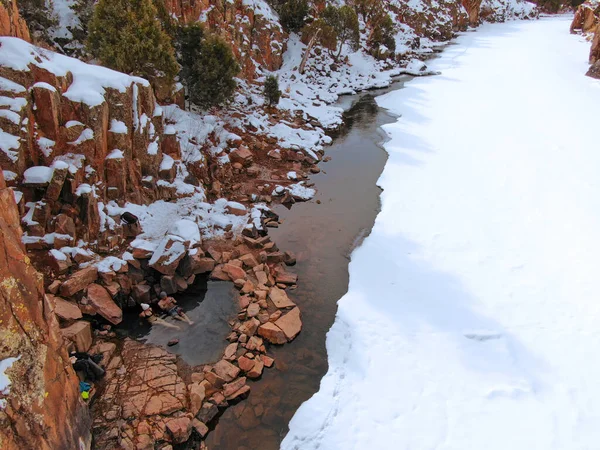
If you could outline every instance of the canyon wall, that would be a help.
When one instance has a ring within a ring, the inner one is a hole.
[[[19,14],[16,0],[0,0],[0,36],[12,36],[20,38],[29,42],[31,41],[29,30],[25,21],[21,18]]]
[[[263,1],[250,2],[242,0],[165,0],[168,11],[184,23],[201,22],[210,30],[222,36],[231,46],[242,68],[244,76],[248,79],[254,79],[257,74],[257,66],[270,71],[278,70],[281,66],[286,46],[287,35],[279,24],[277,18],[269,6]]]
[[[88,409],[79,396],[79,381],[72,367],[58,330],[58,324],[54,315],[54,306],[44,294],[42,275],[34,269],[21,241],[22,233],[19,213],[15,203],[13,191],[7,187],[0,170],[0,363],[13,361],[3,374],[11,381],[9,387],[0,393],[0,448],[7,450],[37,449],[42,450],[60,450],[85,449],[90,447],[90,417]]]
[[[586,0],[583,4],[579,5],[575,13],[570,29],[572,33],[580,33],[588,37],[591,42],[591,47],[589,57],[589,62],[591,66],[586,74],[591,77],[600,79],[600,1],[596,0]]]

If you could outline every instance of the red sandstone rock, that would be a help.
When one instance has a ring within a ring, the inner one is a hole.
[[[277,283],[280,283],[288,285],[292,285],[297,283],[297,275],[282,270],[278,270],[280,271],[277,271],[275,279]]]
[[[258,304],[257,303],[253,303],[249,305],[247,309],[247,316],[250,317],[254,317],[258,315],[260,311],[260,308]]]
[[[190,418],[186,417],[179,417],[181,418],[176,418],[166,421],[166,426],[172,436],[172,441],[175,443],[181,443],[185,442],[189,439],[192,429],[192,422]]]
[[[247,373],[248,378],[254,379],[259,378],[262,374],[263,369],[264,367],[264,363],[260,360],[256,359],[254,362],[253,368],[249,371]]]
[[[85,321],[78,321],[68,327],[61,329],[62,336],[69,341],[73,342],[77,350],[81,352],[87,352],[91,346],[92,342],[91,327],[89,322]]]
[[[293,340],[301,330],[302,326],[302,322],[300,316],[300,311],[298,307],[296,307],[273,323],[282,330],[289,341]]]
[[[246,274],[244,270],[242,268],[235,265],[231,263],[226,263],[228,264],[224,264],[222,269],[225,273],[229,275],[229,279],[232,281],[240,279],[244,279],[246,278]]]
[[[90,266],[74,273],[60,286],[60,294],[64,297],[69,297],[82,290],[98,278],[98,271],[96,267]]]
[[[272,287],[269,292],[269,298],[277,308],[287,308],[294,307],[295,303],[290,300],[285,291],[276,287]]]
[[[121,310],[112,299],[109,293],[104,287],[92,282],[87,289],[87,298],[90,304],[95,310],[99,314],[110,322],[116,325],[122,321],[122,312]]]
[[[82,314],[79,308],[76,303],[67,301],[61,298],[51,294],[47,294],[48,299],[50,303],[54,305],[54,313],[60,318],[64,320],[69,321],[76,320],[82,318]]]
[[[208,432],[209,430],[207,426],[202,422],[195,418],[192,421],[192,425],[193,427],[200,436],[200,437],[204,438]]]
[[[222,377],[213,372],[207,372],[205,375],[206,380],[213,386],[218,389],[220,389],[226,382],[226,380]]]
[[[243,165],[250,165],[252,161],[253,157],[252,153],[246,146],[242,146],[229,154],[230,160],[235,163],[239,163]]]
[[[283,344],[287,342],[286,336],[282,330],[271,322],[267,322],[258,328],[258,334],[273,344]]]
[[[198,412],[204,400],[205,396],[205,390],[204,386],[203,386],[198,383],[191,383],[188,387],[190,402],[189,411],[195,416]]]
[[[247,372],[253,368],[254,366],[254,361],[244,356],[241,356],[238,360],[238,364],[241,370],[245,372]]]
[[[273,365],[274,361],[274,359],[266,355],[261,355],[261,360],[263,361],[264,365],[264,366],[269,368]]]
[[[215,364],[213,369],[217,375],[224,379],[224,380],[228,382],[234,379],[240,373],[240,369],[232,364],[224,360],[221,360]]]
[[[214,280],[223,281],[230,281],[231,279],[229,275],[223,270],[223,265],[217,265],[213,270],[210,275],[210,279]]]
[[[174,275],[179,263],[186,256],[186,248],[183,242],[171,236],[166,236],[160,243],[149,262],[150,267],[151,267],[165,275]]]
[[[255,334],[260,324],[260,323],[257,319],[253,318],[251,318],[245,322],[240,326],[238,330],[239,332],[248,336],[251,336]]]
[[[259,264],[255,257],[250,253],[243,255],[239,258],[242,262],[244,266],[249,268],[253,268]]]
[[[134,298],[138,304],[145,303],[150,303],[151,286],[144,284],[136,284],[132,289],[132,294]]]
[[[241,389],[245,386],[246,382],[246,377],[240,377],[230,383],[224,385],[223,390],[223,395],[227,398]]]
[[[238,347],[238,344],[234,342],[234,343],[229,344],[226,348],[224,352],[224,358],[228,360],[230,360],[234,358]]]
[[[50,300],[45,297],[43,287],[43,277],[33,267],[21,241],[22,235],[18,210],[16,206],[13,191],[6,187],[2,170],[0,170],[0,286],[0,333],[2,340],[0,359],[19,357],[6,372],[11,378],[11,390],[4,398],[0,421],[0,447],[4,450],[38,449],[43,450],[71,448],[73,442],[81,442],[85,448],[91,444],[90,430],[91,420],[88,409],[80,400],[77,376],[72,369]],[[0,4],[0,30],[15,30],[14,25],[20,26],[15,3],[11,2],[13,15],[6,21],[6,1]],[[66,335],[72,338],[76,335],[82,349],[87,350],[84,339],[72,329]],[[87,337],[91,343],[91,335],[87,323]]]

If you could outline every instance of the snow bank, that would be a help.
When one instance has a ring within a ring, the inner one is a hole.
[[[73,76],[73,82],[63,95],[74,102],[80,102],[92,107],[102,104],[105,100],[104,96],[106,88],[112,88],[124,93],[134,82],[149,87],[149,82],[144,79],[127,75],[104,67],[87,64],[79,60],[33,46],[18,38],[6,37],[0,37],[0,65],[19,71],[28,71],[31,64],[46,70],[57,76],[65,76],[70,71]]]
[[[45,184],[50,182],[54,173],[54,169],[50,167],[42,166],[34,166],[27,169],[23,174],[24,178],[23,183],[26,184]]]
[[[589,47],[580,37],[569,35],[569,17],[482,26],[477,33],[465,33],[432,64],[443,75],[412,80],[406,88],[380,97],[380,104],[401,118],[385,128],[391,139],[385,146],[390,156],[380,180],[382,208],[371,233],[351,257],[349,291],[339,302],[338,315],[327,337],[328,369],[317,394],[299,408],[290,424],[290,431],[281,445],[283,450],[342,449],[445,450],[455,449],[522,450],[583,450],[597,447],[600,412],[600,366],[593,357],[600,347],[597,258],[600,253],[600,198],[597,107],[600,102],[600,82],[584,76]],[[506,76],[508,67],[519,67],[518,75]]]

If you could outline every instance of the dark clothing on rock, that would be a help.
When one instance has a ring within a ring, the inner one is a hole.
[[[78,372],[83,372],[85,380],[89,380],[93,382],[98,380],[105,376],[105,370],[96,363],[102,361],[102,355],[98,355],[90,356],[89,354],[82,352],[73,352],[70,356],[74,356],[78,359],[73,365],[74,370]]]

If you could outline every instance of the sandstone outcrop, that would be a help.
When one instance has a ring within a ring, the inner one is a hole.
[[[31,42],[29,30],[24,20],[20,17],[16,0],[0,0],[0,36],[11,36],[20,38],[26,41]]]
[[[33,268],[21,242],[22,232],[19,223],[19,216],[12,190],[7,188],[0,170],[0,342],[0,360],[15,359],[5,372],[11,383],[7,393],[0,394],[0,447],[4,450],[38,449],[47,450],[71,448],[75,445],[85,449],[90,447],[89,425],[90,417],[86,405],[80,400],[78,380],[72,368],[58,329],[58,324],[53,312],[53,306],[44,294],[41,275]]]
[[[255,9],[248,2],[241,0],[166,0],[165,4],[170,13],[185,23],[200,21],[210,30],[222,36],[226,41],[230,43],[236,57],[241,64],[244,76],[248,79],[255,79],[257,65],[269,71],[274,71],[281,67],[286,46],[286,40],[287,36],[279,24],[269,6],[264,2],[264,9]]]

